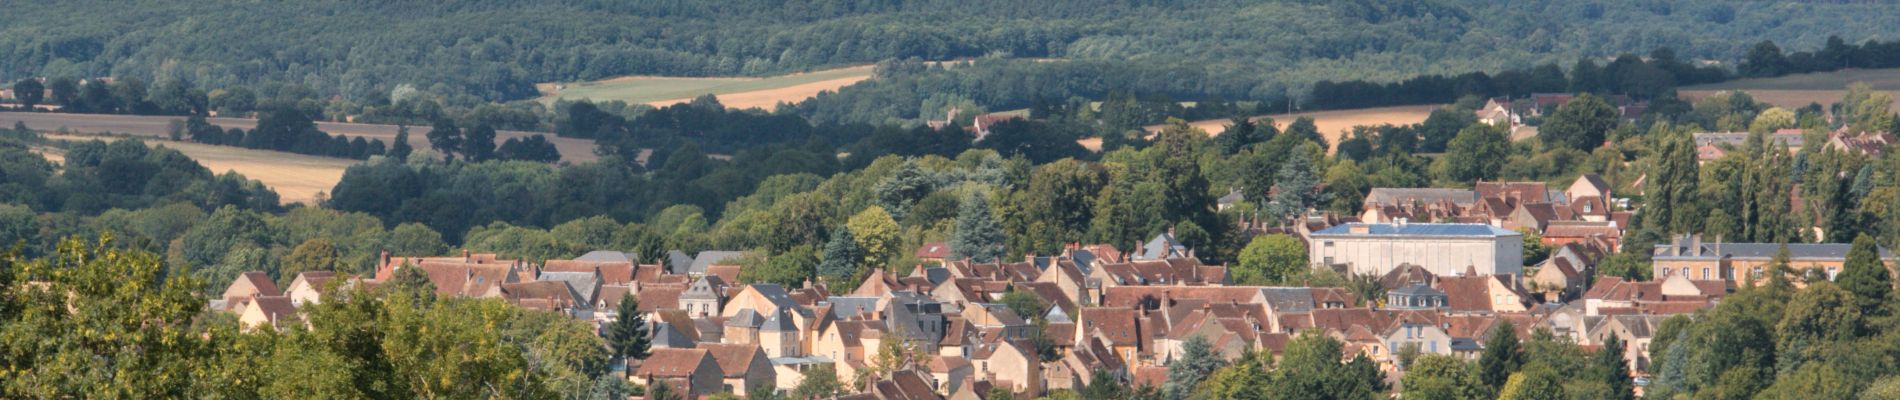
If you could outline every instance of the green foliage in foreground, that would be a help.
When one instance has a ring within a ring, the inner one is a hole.
[[[319,304],[305,305],[297,319],[286,319],[277,330],[242,328],[230,315],[206,311],[204,299],[193,292],[200,283],[189,275],[166,275],[161,257],[145,251],[120,249],[109,235],[96,241],[64,240],[53,255],[31,261],[12,254],[0,259],[0,397],[19,398],[576,398],[593,389],[607,367],[605,344],[586,324],[561,315],[525,310],[499,300],[440,299],[396,293],[403,286],[329,288]]]

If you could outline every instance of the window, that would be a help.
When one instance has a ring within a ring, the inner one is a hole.
[[[1334,247],[1334,242],[1332,241],[1324,241],[1322,246],[1329,248]]]
[[[1433,353],[1438,353],[1438,348],[1437,343],[1438,342],[1434,341],[1433,342],[1429,342],[1429,351]]]
[[[1838,267],[1832,266],[1827,267],[1827,279],[1833,282],[1838,272]]]
[[[1710,268],[1703,268],[1702,271],[1702,279],[1706,280],[1710,278]]]
[[[1330,256],[1327,256],[1323,258],[1323,264],[1327,265],[1331,265],[1334,264],[1334,258]]]
[[[1752,277],[1758,278],[1762,277],[1763,273],[1763,268],[1760,266],[1755,266],[1752,271]]]
[[[1657,277],[1659,279],[1668,277],[1671,273],[1671,268],[1663,267]]]

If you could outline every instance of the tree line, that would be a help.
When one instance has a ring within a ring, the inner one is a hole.
[[[1824,45],[1818,50],[1785,52],[1771,40],[1764,40],[1750,48],[1736,69],[1740,75],[1753,78],[1782,76],[1792,74],[1835,71],[1847,68],[1887,68],[1900,67],[1900,41],[1882,42],[1872,38],[1859,45],[1847,44],[1840,36],[1829,36]]]

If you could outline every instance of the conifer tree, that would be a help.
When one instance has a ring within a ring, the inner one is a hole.
[[[650,345],[645,316],[638,309],[638,300],[630,293],[624,295],[617,308],[618,318],[606,326],[606,337],[616,356],[643,359],[647,356]]]
[[[1523,357],[1519,350],[1520,344],[1512,324],[1507,321],[1502,321],[1492,329],[1484,344],[1483,352],[1479,360],[1479,377],[1481,381],[1495,389],[1503,386],[1510,377],[1523,363]]]
[[[958,259],[967,258],[975,262],[993,262],[1004,255],[1003,243],[1004,239],[1001,227],[988,204],[987,196],[979,191],[971,191],[963,200],[959,207],[955,231],[949,243],[952,257]]]
[[[1890,273],[1879,257],[1878,249],[1871,237],[1863,234],[1857,237],[1850,248],[1840,274],[1835,278],[1839,285],[1854,295],[1860,310],[1867,315],[1886,315],[1885,304],[1892,295],[1892,289]]]
[[[832,282],[837,282],[855,279],[859,264],[864,258],[864,252],[849,228],[833,229],[834,235],[824,246],[820,264],[817,270],[821,277]]]

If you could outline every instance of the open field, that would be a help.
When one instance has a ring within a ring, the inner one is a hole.
[[[1744,79],[1712,84],[1684,87],[1679,90],[1680,96],[1690,101],[1724,91],[1744,91],[1757,100],[1785,108],[1795,108],[1817,103],[1825,106],[1840,101],[1848,85],[1855,82],[1865,82],[1877,89],[1893,94],[1896,98],[1900,98],[1900,69],[1850,69],[1833,72],[1801,74],[1770,78]],[[1900,102],[1892,109],[1900,113]]]
[[[1422,123],[1438,105],[1413,105],[1359,109],[1304,112],[1249,117],[1256,121],[1266,118],[1272,118],[1278,127],[1282,128],[1301,116],[1313,118],[1316,126],[1327,139],[1330,144],[1338,144],[1353,126],[1391,124],[1396,125]],[[1189,125],[1206,131],[1210,136],[1220,134],[1231,121],[1226,119],[1191,121]],[[1151,132],[1157,132],[1165,125],[1153,125],[1145,128]]]
[[[282,202],[313,204],[319,192],[326,193],[333,189],[348,167],[358,162],[354,160],[303,155],[281,152],[163,140],[148,140],[148,144],[175,149],[192,158],[215,173],[234,171],[248,178],[257,180],[279,193]],[[104,140],[111,141],[119,137],[92,135],[48,134],[47,139],[66,141]],[[58,148],[38,148],[37,150],[54,162],[63,162],[63,155]]]
[[[108,132],[140,136],[163,137],[167,135],[170,121],[183,118],[171,116],[139,116],[121,115],[0,112],[0,127],[10,128],[17,121],[37,130],[51,131],[65,128],[68,132],[83,133],[101,133]],[[597,159],[592,141],[587,139],[561,138],[549,133],[514,131],[498,131],[497,144],[511,138],[523,138],[538,134],[545,135],[562,155],[562,160],[575,163]],[[318,129],[328,133],[393,142],[398,129],[396,125],[387,125],[329,122],[317,122]],[[229,118],[209,118],[208,122],[227,128],[253,129],[257,123],[255,119]],[[421,149],[430,147],[425,134],[431,129],[427,126],[411,126],[409,142],[413,148]]]
[[[760,78],[744,77],[687,77],[631,76],[591,82],[547,83],[537,85],[545,95],[540,100],[550,102],[560,99],[587,99],[597,101],[621,100],[630,103],[643,103],[658,107],[684,102],[705,94],[714,94],[724,106],[735,108],[756,108],[770,109],[780,102],[794,103],[814,96],[823,91],[831,91],[871,78],[874,66],[864,65]]]

